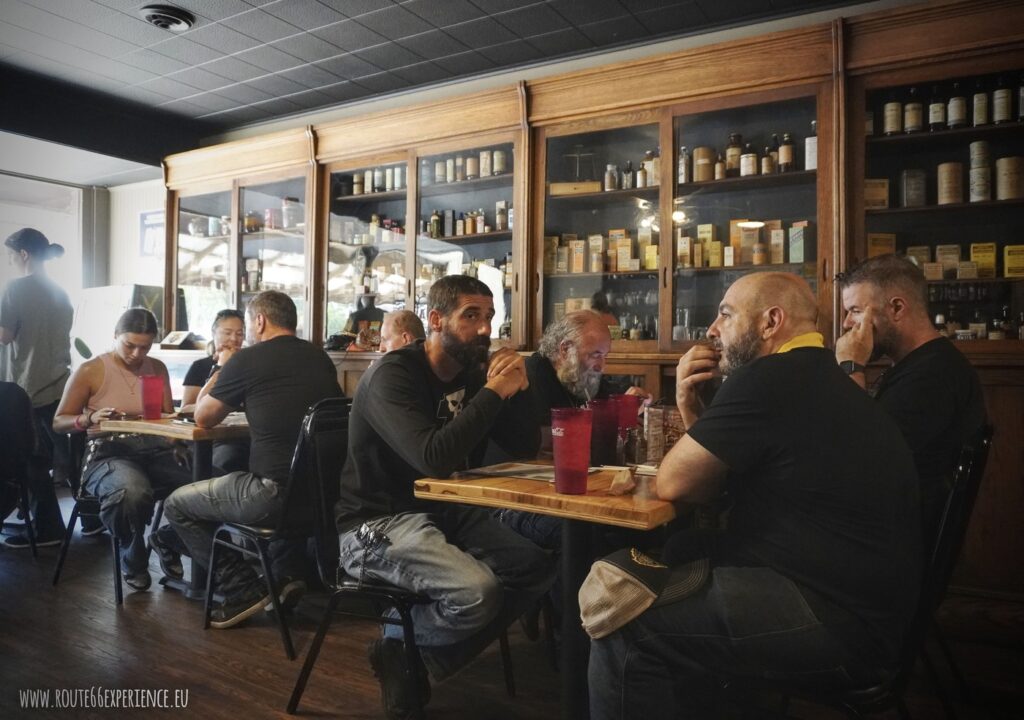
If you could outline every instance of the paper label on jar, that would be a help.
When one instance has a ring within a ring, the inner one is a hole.
[[[993,95],[993,122],[998,123],[1010,121],[1011,109],[1011,94],[1009,89],[1003,88],[995,91]]]
[[[952,126],[966,123],[966,99],[962,96],[958,96],[950,99],[947,108],[947,123]]]
[[[929,125],[946,124],[946,103],[938,102],[929,104]]]
[[[991,200],[991,185],[990,170],[987,166],[986,167],[971,168],[969,174],[969,190],[970,202],[982,202]]]
[[[792,164],[793,160],[793,146],[788,144],[779,146],[779,164]]]
[[[740,174],[742,176],[757,175],[757,158],[756,154],[746,154],[741,156]]]
[[[909,103],[905,106],[904,113],[904,132],[910,132],[920,131],[923,126],[923,107],[921,103]]]
[[[725,165],[726,169],[739,169],[740,163],[741,149],[738,147],[727,147],[725,154]]]
[[[902,106],[901,102],[891,102],[884,105],[883,131],[887,134],[901,132],[903,119]]]
[[[988,97],[987,93],[978,93],[973,96],[973,125],[977,126],[981,125],[988,124],[989,120],[988,113]]]

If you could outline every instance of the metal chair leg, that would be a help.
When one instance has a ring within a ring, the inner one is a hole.
[[[73,537],[75,526],[79,517],[80,511],[76,500],[67,525],[63,541],[60,549],[57,563],[55,569],[52,584],[54,587],[58,583],[70,543]]]
[[[516,692],[512,662],[507,633],[504,629],[498,637],[507,695],[511,698],[515,698]]]
[[[973,704],[973,694],[962,673],[937,623],[933,622],[932,627],[933,635],[948,666],[958,686],[961,699],[968,704]]]
[[[33,526],[34,520],[30,511],[30,499],[26,485],[23,482],[20,486],[20,500],[24,511],[25,521],[25,527],[31,550],[34,558],[38,557],[35,531]]]
[[[206,590],[204,604],[204,618],[203,629],[209,629],[211,620],[212,602],[214,591],[215,569],[220,544],[215,533],[211,547],[211,551],[209,565],[207,569],[207,577]],[[196,563],[193,559],[193,569]]]
[[[334,592],[330,597],[317,631],[311,643],[306,657],[287,705],[286,712],[290,714],[295,714],[299,702],[304,691],[313,667],[317,659],[326,635],[332,623],[334,613],[342,596],[341,592]]]
[[[409,606],[399,602],[395,604],[395,608],[398,612],[402,621],[403,633],[403,642],[407,657],[407,663],[412,675],[410,679],[414,684],[418,684],[418,678],[416,674],[416,668],[422,666],[422,660],[418,646],[416,642],[414,626]],[[417,701],[414,712],[415,720],[425,720],[425,714],[423,705],[421,701],[421,694],[417,686],[416,697]]]
[[[111,546],[113,558],[113,577],[116,604],[119,606],[123,605],[123,596],[122,577],[120,557],[120,543],[115,533],[111,532]]]
[[[266,555],[264,544],[256,541],[256,546],[274,611],[288,660],[295,660],[296,655],[284,612],[280,605],[278,587]]]

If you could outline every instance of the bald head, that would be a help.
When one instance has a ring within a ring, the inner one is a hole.
[[[425,331],[421,320],[416,314],[408,310],[399,310],[386,315],[381,327],[381,352],[387,352],[398,349],[425,337]]]
[[[571,312],[548,326],[538,346],[538,352],[550,361],[561,383],[573,396],[587,400],[596,396],[603,371],[606,356],[610,350],[611,340],[608,326],[599,314],[590,310]]]
[[[815,330],[818,309],[815,296],[807,282],[794,274],[778,272],[758,272],[744,276],[732,286],[742,289],[749,298],[749,311],[760,314],[774,306],[781,308],[786,318],[786,324],[794,329],[794,335]]]

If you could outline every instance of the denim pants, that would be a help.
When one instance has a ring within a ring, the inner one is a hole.
[[[700,716],[676,705],[702,696],[717,678],[742,677],[806,683],[819,688],[860,686],[878,678],[822,624],[808,605],[796,584],[767,567],[718,567],[703,590],[676,603],[650,609],[612,634],[592,642],[589,667],[590,708],[592,720],[627,718],[651,720]]]
[[[59,450],[66,441],[63,435],[57,436],[52,429],[52,421],[59,401],[55,401],[49,405],[33,408],[33,417],[36,427],[36,444],[29,466],[29,491],[31,516],[35,524],[34,529],[38,540],[50,540],[63,538],[65,527],[50,472],[51,468],[60,468],[65,476],[67,472],[66,453]]]
[[[86,469],[83,480],[84,490],[100,498],[100,518],[105,527],[120,540],[122,565],[126,572],[135,574],[147,569],[149,557],[145,541],[145,528],[152,518],[156,497],[164,497],[173,490],[192,481],[190,470],[178,465],[171,450],[167,449],[134,457],[113,457],[93,462]]]
[[[283,507],[282,499],[283,489],[278,483],[246,472],[236,471],[223,476],[191,483],[178,489],[164,503],[164,514],[187,548],[194,562],[205,568],[209,567],[213,538],[217,527],[225,521],[271,527],[276,525]],[[303,572],[304,543],[294,541],[276,541],[270,544],[270,555],[275,578],[300,578]],[[237,553],[223,553],[227,566],[239,568]],[[254,579],[253,574],[246,572],[246,579]],[[230,583],[225,590],[229,592],[234,583]]]
[[[348,575],[387,582],[431,598],[432,602],[412,607],[416,638],[425,664],[435,680],[445,679],[470,661],[549,589],[555,577],[551,557],[536,545],[494,520],[486,510],[451,504],[431,513],[404,513],[371,521],[371,525],[388,539],[365,549],[353,530],[340,535],[341,562]],[[400,626],[385,626],[385,636],[399,639],[403,636]]]

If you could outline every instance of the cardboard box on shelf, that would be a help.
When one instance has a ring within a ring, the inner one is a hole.
[[[761,230],[761,226],[753,226],[739,225],[740,239],[740,245],[739,262],[744,265],[753,264],[754,246],[760,242]]]
[[[574,240],[569,243],[569,269],[570,273],[581,273],[586,272],[588,255],[587,244],[587,240]]]
[[[1024,278],[1024,245],[1006,245],[1004,248],[1003,276],[1007,278]]]
[[[931,248],[928,246],[909,246],[906,250],[906,257],[916,262],[918,266],[923,268],[924,265],[931,262]]]
[[[957,244],[936,245],[935,252],[935,260],[942,265],[944,278],[952,278],[956,276],[957,268],[961,258],[961,247]]]
[[[657,245],[649,244],[645,247],[643,269],[648,270],[657,270],[659,262],[659,249]]]
[[[867,257],[870,258],[882,255],[895,253],[896,247],[896,235],[893,233],[867,233]]]
[[[722,267],[723,263],[723,247],[721,241],[713,241],[709,244],[708,261],[708,267]]]
[[[772,229],[770,233],[770,243],[769,248],[771,264],[781,264],[785,263],[785,231],[782,229]]]
[[[723,260],[723,267],[735,267],[735,256],[734,249],[730,246],[725,246],[722,248]]]
[[[956,273],[957,279],[977,279],[979,276],[979,269],[977,263],[973,261],[960,261],[957,266]]]
[[[559,246],[559,236],[556,235],[552,236],[544,236],[543,273],[549,275],[556,272],[557,260],[557,250]]]
[[[977,264],[978,278],[996,278],[996,243],[970,243],[970,259]]]
[[[943,267],[941,263],[937,262],[928,262],[923,265],[922,269],[926,280],[943,280]]]
[[[885,209],[889,208],[889,179],[873,179],[869,178],[864,180],[864,206],[866,210],[877,209]]]
[[[602,191],[602,183],[599,181],[577,181],[573,182],[553,182],[549,183],[548,191],[550,196],[559,196],[594,193]]]
[[[682,234],[681,229],[677,232],[676,249],[676,253],[677,267],[686,268],[691,267],[693,263],[692,256],[692,246],[693,242],[691,238],[687,235]]]

